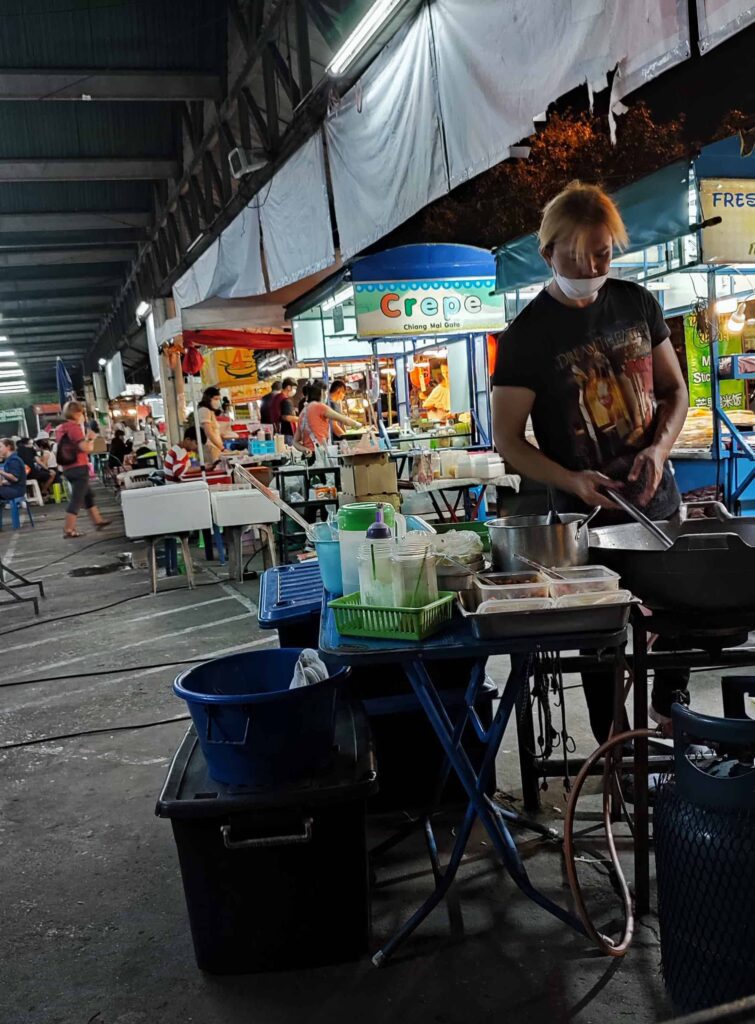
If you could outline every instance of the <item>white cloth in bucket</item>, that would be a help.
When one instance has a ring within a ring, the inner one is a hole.
[[[318,651],[311,649],[303,649],[295,666],[293,677],[289,688],[293,689],[321,682],[328,678],[330,673],[327,667],[320,658]]]

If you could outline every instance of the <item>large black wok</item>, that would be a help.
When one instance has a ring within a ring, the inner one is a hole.
[[[717,519],[683,519],[690,506],[682,508],[682,522],[661,522],[657,523],[674,542],[668,549],[642,526],[636,523],[590,529],[590,562],[608,566],[621,575],[624,586],[640,598],[647,607],[654,609],[730,612],[755,612],[755,517],[732,517],[719,503],[711,502]]]

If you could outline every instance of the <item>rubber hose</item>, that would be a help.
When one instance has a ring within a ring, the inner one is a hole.
[[[611,737],[595,750],[585,761],[574,782],[565,811],[563,849],[567,878],[578,915],[588,935],[606,956],[623,957],[631,944],[635,924],[630,892],[617,854],[611,825],[610,808],[610,782],[612,759],[606,756],[615,747],[635,739],[657,737],[659,733],[658,729],[641,729],[626,731]],[[610,857],[620,888],[624,912],[624,929],[621,939],[616,942],[596,929],[586,909],[576,870],[573,832],[576,807],[582,788],[592,766],[606,755],[603,773],[603,820]]]

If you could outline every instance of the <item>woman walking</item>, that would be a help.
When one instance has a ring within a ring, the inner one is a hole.
[[[59,467],[72,489],[71,498],[67,507],[64,528],[64,537],[69,538],[82,536],[76,529],[77,516],[82,507],[86,508],[98,530],[108,526],[110,521],[104,519],[96,505],[90,484],[88,455],[92,450],[94,433],[84,430],[85,416],[85,407],[77,401],[68,401],[63,408],[64,423],[56,429],[57,448],[56,459]]]

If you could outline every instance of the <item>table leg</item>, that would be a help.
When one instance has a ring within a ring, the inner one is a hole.
[[[455,730],[423,662],[415,661],[407,664],[406,671],[417,697],[444,749],[451,766],[458,776],[469,798],[469,803],[445,871],[436,871],[436,888],[425,902],[372,959],[378,967],[416,927],[428,916],[449,889],[459,868],[476,816],[480,819],[511,876],[523,892],[536,903],[584,935],[584,929],[579,920],[533,887],[506,823],[506,816],[489,799],[484,792],[484,782],[493,764],[515,703],[516,692],[521,682],[519,674],[512,673],[507,682],[491,727],[484,731],[472,715],[471,720],[476,732],[486,748],[479,774],[475,770],[461,743],[454,745]]]
[[[156,548],[157,538],[151,538],[148,543],[148,559],[150,571],[151,589],[154,595],[157,591],[157,565]]]
[[[634,853],[635,875],[635,906],[638,916],[647,913],[649,909],[649,840],[648,789],[648,742],[646,738],[634,738]],[[635,729],[647,728],[648,679],[647,644],[647,632],[642,614],[637,611],[633,617],[633,716]]]
[[[443,511],[439,505],[434,492],[432,491],[428,491],[426,492],[429,496],[434,509],[438,517],[440,523],[444,523],[448,520],[445,519]],[[454,521],[452,518],[450,521]]]
[[[614,660],[614,694],[613,717],[613,733],[617,734],[622,731],[624,726],[625,654],[625,647],[623,646],[615,651]],[[618,822],[622,817],[622,810],[617,773],[622,759],[622,750],[616,747],[612,755],[613,769],[611,776],[611,821]]]
[[[193,564],[188,536],[184,534],[180,537],[181,541],[184,563],[186,571],[187,581],[190,589],[194,589],[195,586],[193,568]]]
[[[243,578],[242,551],[242,543],[243,527],[225,527],[224,530],[226,541],[226,549],[228,561],[230,579],[241,582]]]
[[[538,812],[541,807],[539,781],[536,765],[535,740],[532,705],[531,707],[529,682],[531,662],[529,656],[513,655],[511,659],[512,672],[517,671],[524,675],[516,696],[516,718],[518,749],[524,808],[529,812]]]

